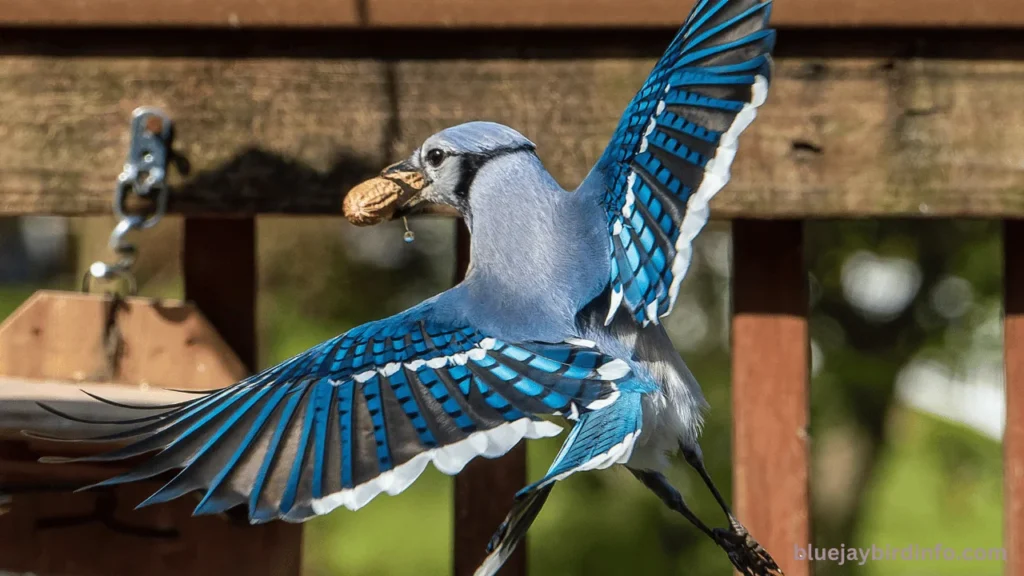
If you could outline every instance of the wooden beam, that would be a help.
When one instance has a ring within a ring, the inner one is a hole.
[[[673,27],[685,17],[692,3],[672,0],[267,0],[258,3],[235,0],[160,2],[156,0],[131,1],[127,0],[51,0],[45,4],[32,0],[1,0],[0,5],[0,25],[12,26],[113,27],[144,26],[204,26],[228,28],[281,27],[446,27],[450,28],[505,27]],[[995,27],[1024,26],[1024,14],[1015,0],[899,0],[778,0],[772,17],[776,27],[849,27],[862,26],[937,27]]]
[[[42,575],[73,574],[77,576],[112,576],[145,574],[149,576],[218,576],[226,574],[243,574],[257,576],[292,576],[299,573],[295,562],[298,552],[293,537],[295,526],[272,524],[255,527],[216,516],[190,517],[195,500],[133,510],[134,506],[152,493],[160,485],[144,482],[114,489],[75,493],[67,489],[13,494],[10,508],[0,523],[0,538],[6,550],[17,550],[17,555],[8,554],[1,558],[3,572],[16,574],[29,573]]]
[[[256,310],[257,272],[255,218],[187,218],[184,225],[182,260],[182,271],[184,279],[185,297],[199,307],[242,362],[253,372],[258,368]],[[236,548],[234,552],[280,565],[280,573],[285,576],[300,576],[302,561],[302,525],[275,522],[256,527],[264,538],[271,538],[276,544],[275,549],[264,549],[258,541]],[[234,510],[238,515],[245,516],[244,510]]]
[[[809,517],[809,444],[807,435],[809,400],[808,278],[803,259],[803,224],[798,221],[767,222],[741,220],[733,223],[733,279],[732,372],[734,500],[740,520],[773,556],[787,576],[809,576],[811,563],[795,559],[792,546],[810,542]]]
[[[389,68],[381,60],[336,58],[154,56],[150,57],[0,55],[0,215],[35,213],[78,215],[109,214],[112,184],[124,160],[128,116],[137,105],[161,105],[175,121],[178,162],[172,171],[172,212],[189,215],[340,214],[341,197],[355,182],[397,159],[385,150],[411,151],[433,132],[463,121],[486,118],[511,125],[535,141],[549,169],[564,186],[576,186],[600,155],[625,105],[645,78],[653,62],[646,58],[545,58],[399,61]],[[989,48],[982,57],[963,60],[877,57],[780,57],[768,104],[742,141],[732,183],[713,201],[713,215],[725,218],[966,217],[1011,217],[1024,213],[1024,62],[1024,43],[1009,42]],[[939,54],[969,52],[967,42],[937,42],[919,48]],[[397,143],[390,149],[391,118],[401,117]]]
[[[1004,336],[1004,346],[1006,378],[1006,427],[1003,440],[1004,450],[1004,482],[1005,550],[1024,550],[1024,255],[1018,247],[1024,246],[1024,220],[1007,220],[1004,225],[1004,258],[1005,264],[1004,287],[1005,311]],[[1011,553],[1004,573],[1008,576],[1024,576],[1024,555]]]
[[[157,405],[170,404],[194,398],[193,395],[158,389],[143,389],[138,386],[101,383],[73,383],[58,381],[42,381],[0,376],[0,435],[23,439],[20,432],[24,430],[81,437],[93,437],[105,433],[108,428],[94,424],[87,424],[69,420],[39,409],[37,402],[45,402],[52,406],[81,418],[99,420],[116,420],[125,418],[125,409],[98,402],[83,393],[82,389],[112,401],[135,405]]]
[[[252,218],[225,219],[220,218],[190,218],[185,220],[182,261],[186,298],[196,304],[245,366],[251,371],[257,367],[256,336],[257,325],[255,318],[256,308],[257,274],[255,222]]]

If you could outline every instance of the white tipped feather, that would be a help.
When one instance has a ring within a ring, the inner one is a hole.
[[[607,326],[611,324],[617,311],[619,310],[623,300],[623,292],[621,288],[612,289],[611,298],[611,302],[608,313],[605,320],[604,325]]]
[[[469,461],[478,456],[493,458],[504,454],[524,438],[533,439],[557,436],[563,429],[556,424],[545,421],[534,421],[524,418],[497,427],[491,430],[476,432],[456,443],[425,452],[361,485],[312,500],[311,507],[315,515],[326,514],[341,506],[354,510],[361,508],[382,492],[392,495],[397,495],[409,487],[421,474],[429,462],[433,462],[435,467],[443,473],[450,475],[458,474]]]
[[[617,380],[624,377],[630,373],[630,368],[623,360],[615,359],[604,364],[597,369],[597,372],[601,380],[610,381]]]
[[[386,377],[389,377],[396,373],[402,366],[402,364],[397,362],[392,362],[384,366],[380,371],[381,374]]]
[[[745,104],[734,120],[729,129],[721,136],[719,146],[713,158],[709,160],[705,168],[705,175],[699,188],[688,200],[686,213],[680,226],[680,232],[675,246],[677,254],[672,264],[673,279],[669,291],[669,307],[663,317],[671,313],[677,299],[680,285],[688,270],[692,255],[692,243],[694,239],[706,225],[710,214],[709,205],[711,200],[730,180],[730,170],[737,151],[738,139],[741,133],[747,129],[756,117],[758,108],[766,101],[768,90],[768,81],[766,77],[758,75],[752,87],[752,98],[750,103]]]
[[[353,378],[356,382],[363,383],[367,382],[372,378],[378,374],[377,370],[369,370],[355,375]]]
[[[594,411],[606,408],[618,400],[620,393],[616,386],[608,396],[601,398],[590,403],[584,407],[589,411]]]
[[[437,357],[439,358],[434,358],[427,361],[426,364],[429,368],[436,369],[442,368],[448,364],[449,357]]]
[[[542,484],[545,485],[562,480],[575,473],[585,471],[606,469],[616,464],[623,464],[628,461],[641,430],[637,430],[623,437],[622,441],[580,465],[548,479]]]

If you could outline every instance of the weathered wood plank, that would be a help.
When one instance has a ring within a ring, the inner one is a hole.
[[[0,5],[0,25],[29,26],[167,26],[260,27],[440,27],[463,28],[486,27],[576,27],[671,26],[673,21],[682,21],[692,4],[675,0],[411,0],[265,0],[259,3],[235,0],[160,2],[156,0],[51,0],[44,3],[33,0],[1,0]],[[1024,15],[1015,0],[899,0],[780,0],[775,7],[773,22],[781,27],[822,27],[881,26],[926,27],[930,26],[985,27],[1024,26]]]
[[[140,483],[109,490],[74,493],[67,489],[14,494],[0,524],[0,537],[5,553],[0,559],[0,572],[18,574],[96,576],[145,575],[150,576],[220,576],[226,574],[243,574],[255,576],[292,576],[300,572],[293,536],[295,527],[282,522],[252,527],[243,522],[215,516],[190,517],[195,501],[182,500],[175,503],[133,510],[136,505],[161,485],[152,483]],[[7,470],[0,472],[0,482],[6,482]]]
[[[127,120],[132,109],[141,104],[162,106],[176,119],[176,149],[189,167],[187,177],[172,169],[172,211],[189,214],[243,213],[340,214],[341,195],[356,181],[394,160],[387,150],[410,150],[433,131],[467,120],[490,119],[512,125],[537,142],[542,158],[562,184],[573,187],[588,171],[603,148],[621,112],[650,69],[650,59],[406,60],[391,63],[367,59],[132,57],[57,57],[0,55],[0,213],[107,214],[112,186],[125,155]],[[714,215],[728,218],[937,217],[1004,217],[1024,212],[1024,61],[1002,60],[1003,49],[982,60],[781,57],[768,105],[742,142],[732,184],[713,202]]]
[[[65,381],[72,390],[95,383],[144,383],[146,387],[202,390],[224,386],[244,376],[245,370],[239,360],[203,314],[194,305],[173,301],[155,302],[140,298],[129,298],[119,304],[115,313],[111,313],[111,302],[105,296],[53,291],[40,291],[33,295],[0,325],[0,375],[10,378]],[[118,343],[111,347],[111,339]]]
[[[200,309],[243,364],[251,371],[257,370],[257,342],[256,309],[257,275],[255,222],[253,218],[187,218],[184,224],[182,263],[185,297]]]
[[[125,409],[98,402],[84,393],[82,389],[116,402],[140,405],[164,405],[191,399],[193,395],[154,388],[146,389],[136,386],[105,383],[84,383],[72,384],[62,381],[46,381],[0,376],[0,434],[24,439],[20,434],[21,429],[44,433],[84,437],[96,436],[106,432],[109,428],[65,419],[40,409],[36,402],[45,402],[61,410],[85,419],[111,420],[124,419]]]
[[[224,27],[353,26],[360,23],[357,7],[359,0],[275,0],[256,2],[245,0],[177,0],[173,2],[161,2],[154,0],[52,0],[48,2],[37,2],[33,0],[0,0],[0,25],[19,26],[203,26]]]
[[[798,221],[763,222],[741,220],[733,223],[733,268],[732,374],[734,499],[739,519],[772,555],[788,576],[809,576],[811,563],[794,558],[792,545],[810,542],[809,485],[809,393],[808,278],[803,257],[803,223]]]
[[[257,273],[255,218],[186,218],[184,225],[182,263],[185,297],[199,307],[231,348],[251,372],[257,370],[257,326],[256,313]],[[262,557],[268,564],[279,563],[281,576],[299,576],[301,572],[303,527],[299,524],[275,525],[283,523],[270,523],[261,527],[272,527],[276,549],[265,549],[255,546],[238,550],[252,557]],[[234,511],[240,516],[246,515],[243,507]]]
[[[255,527],[223,517],[189,518],[196,501],[187,498],[135,512],[131,509],[160,486],[149,483],[71,493],[75,489],[121,472],[125,464],[39,465],[38,457],[78,455],[97,446],[49,443],[0,433],[0,492],[11,497],[0,517],[0,572],[97,576],[193,574],[197,576],[212,576],[239,571],[256,576],[294,576],[300,573],[301,528],[280,522]],[[105,432],[101,426],[88,427],[60,421],[34,405],[33,400],[44,400],[81,417],[113,409],[124,419],[125,411],[89,399],[77,390],[80,386],[125,402],[173,401],[182,395],[140,392],[149,386],[210,388],[228,385],[242,376],[241,363],[193,306],[132,299],[112,311],[103,297],[69,293],[39,292],[0,325],[0,428],[60,431],[88,437]],[[252,332],[251,310],[248,326],[243,318],[230,318]],[[120,386],[91,383],[117,381]]]
[[[467,27],[515,26],[523,27],[624,26],[671,26],[672,20],[681,21],[692,7],[692,3],[672,0],[524,0],[501,2],[482,0],[368,0],[368,24],[372,26],[434,26]],[[778,0],[773,10],[772,24],[781,27],[823,27],[886,26],[916,27],[945,26],[1005,27],[1024,24],[1024,15],[1015,0],[976,0],[970,3],[950,0]]]
[[[1004,225],[1004,300],[1005,304],[1004,347],[1006,382],[1006,427],[1004,435],[1004,524],[1005,528],[1004,545],[1007,550],[1024,550],[1024,255],[1019,248],[1024,245],[1024,220],[1007,220]],[[1010,555],[1005,572],[1006,576],[1024,576],[1024,556],[1018,553]]]

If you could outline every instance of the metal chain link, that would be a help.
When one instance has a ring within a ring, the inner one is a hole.
[[[118,221],[110,236],[109,248],[117,256],[114,262],[95,261],[89,268],[82,279],[82,292],[90,292],[95,281],[120,284],[124,294],[133,295],[137,293],[137,282],[131,270],[138,257],[138,248],[125,239],[131,232],[151,228],[159,222],[166,212],[168,197],[168,188],[166,184],[166,172],[169,158],[172,122],[169,117],[157,108],[141,107],[133,111],[128,155],[122,171],[117,178],[113,202],[113,212]],[[150,201],[147,208],[140,211],[130,210],[127,204],[132,194]]]

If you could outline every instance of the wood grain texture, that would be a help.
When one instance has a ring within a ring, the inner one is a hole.
[[[357,8],[358,0],[275,0],[256,2],[245,0],[176,0],[172,2],[161,2],[154,0],[53,0],[46,2],[31,0],[0,0],[0,25],[19,26],[96,26],[109,27],[170,26],[206,26],[228,28],[255,27],[353,26],[360,23]]]
[[[194,306],[175,302],[152,303],[142,299],[129,299],[115,317],[122,343],[118,361],[110,368],[104,334],[109,308],[105,298],[72,293],[39,292],[0,326],[0,429],[6,438],[0,441],[0,491],[12,497],[0,519],[0,572],[87,576],[179,575],[216,576],[233,573],[260,576],[296,576],[300,573],[301,529],[281,522],[255,527],[226,516],[195,519],[190,516],[197,500],[188,498],[138,511],[131,510],[160,485],[145,483],[72,494],[73,490],[124,471],[125,463],[113,465],[39,464],[39,456],[73,456],[102,447],[31,440],[10,434],[21,428],[90,436],[108,431],[102,426],[85,427],[56,420],[33,403],[42,400],[83,417],[106,411],[106,418],[125,418],[125,411],[88,400],[79,387],[131,403],[175,400],[166,393],[148,392],[149,386],[202,389],[223,387],[236,381],[246,373],[240,361]],[[118,387],[103,382],[120,382]]]
[[[96,401],[85,394],[82,389],[113,401],[143,406],[169,404],[191,399],[194,395],[134,385],[104,383],[100,382],[72,385],[65,381],[53,381],[5,376],[0,376],[0,435],[17,438],[22,430],[30,430],[43,433],[87,437],[102,434],[110,428],[68,420],[41,410],[36,402],[44,402],[65,412],[87,419],[114,420],[124,418],[126,410]]]
[[[105,296],[49,291],[39,291],[17,309],[0,327],[0,376],[23,379],[64,381],[75,391],[80,385],[92,382],[143,385],[147,387],[203,390],[221,387],[236,381],[245,375],[245,368],[212,326],[195,306],[176,301],[154,302],[147,299],[129,298],[116,314],[116,329],[122,343],[114,361],[108,361],[105,333],[110,304]]]
[[[160,484],[142,483],[100,492],[71,493],[68,489],[14,494],[8,512],[0,518],[0,571],[35,574],[39,576],[179,576],[185,574],[192,576],[293,576],[299,573],[297,544],[294,538],[295,526],[282,523],[251,527],[242,522],[214,516],[194,518],[190,514],[197,501],[185,500],[135,511],[133,507],[158,488]],[[95,516],[102,511],[112,521],[107,525],[94,521],[81,521]],[[4,473],[0,471],[0,482],[5,482]]]
[[[650,59],[404,60],[391,63],[367,59],[228,58],[0,55],[0,216],[32,212],[71,215],[108,213],[112,184],[125,156],[127,120],[133,107],[142,104],[163,106],[176,121],[177,168],[172,169],[172,211],[193,215],[271,213],[340,215],[342,195],[354,184],[395,160],[393,149],[404,155],[435,131],[463,121],[485,119],[508,123],[535,141],[547,166],[565,187],[576,186],[604,148],[622,110],[650,70]],[[966,60],[862,57],[780,58],[768,105],[742,141],[732,183],[713,201],[713,215],[725,218],[937,217],[1001,217],[1024,213],[1024,74],[1024,62],[1003,58],[1017,53],[992,49],[987,59]]]
[[[463,28],[486,27],[574,27],[671,26],[685,17],[691,3],[668,0],[332,0],[321,2],[309,0],[265,0],[257,3],[234,0],[160,2],[156,0],[129,1],[125,0],[51,0],[44,3],[31,0],[0,0],[0,25],[30,26],[208,26],[228,28],[277,27],[440,27]],[[987,27],[1024,26],[1024,14],[1015,0],[898,0],[778,0],[773,17],[774,25],[783,27],[926,26]]]
[[[1024,551],[1024,253],[1021,249],[1024,245],[1024,220],[1007,220],[1004,225],[1004,257],[1005,261],[1004,290],[1005,305],[1004,338],[1006,405],[1006,427],[1003,438],[1004,462],[1004,549],[1011,551]],[[1024,576],[1024,554],[1010,552],[1005,573],[1008,576]]]
[[[794,559],[793,546],[810,543],[809,510],[809,444],[807,433],[809,418],[809,391],[808,278],[803,259],[803,223],[796,221],[769,222],[741,220],[733,223],[733,267],[732,375],[734,500],[739,518],[789,576],[809,576],[811,563]]]
[[[222,218],[187,218],[184,224],[182,266],[186,298],[202,310],[243,364],[253,370],[257,368],[256,313],[257,270],[255,222],[253,218],[226,219]]]

